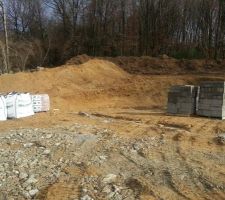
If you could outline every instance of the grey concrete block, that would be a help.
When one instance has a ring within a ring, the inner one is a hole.
[[[217,82],[205,82],[200,84],[199,97],[198,96],[197,110],[197,114],[203,116],[212,117],[223,118],[223,117],[225,114],[225,82],[221,81]]]
[[[197,111],[197,115],[202,116],[209,117],[222,118],[223,115],[221,114],[223,113],[210,111],[203,110],[205,111]]]
[[[225,83],[224,81],[205,81],[201,83],[200,82],[200,87],[211,87],[209,88],[216,87],[216,88],[219,87],[223,87],[224,89]]]
[[[218,106],[222,107],[224,102],[223,100],[213,99],[199,99],[199,104],[201,104],[211,106]]]
[[[196,108],[196,101],[198,94],[199,88],[195,86],[191,86],[188,85],[184,86],[173,86],[170,90],[168,94],[168,105],[167,112],[173,114],[177,114],[190,115],[195,114]]]

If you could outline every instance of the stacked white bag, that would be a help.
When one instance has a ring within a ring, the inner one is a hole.
[[[35,113],[42,112],[46,112],[50,110],[50,99],[48,94],[35,94],[37,95],[32,95],[32,97],[33,109]]]
[[[0,95],[0,121],[6,121],[7,119],[7,113],[6,100],[4,96],[2,95]]]
[[[6,97],[7,115],[7,117],[11,119],[16,118],[21,118],[30,116],[34,115],[32,100],[31,95],[28,93],[9,93]]]

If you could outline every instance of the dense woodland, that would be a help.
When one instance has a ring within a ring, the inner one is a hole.
[[[0,12],[2,21],[0,28],[0,49],[1,71],[4,72],[17,69],[22,70],[39,66],[52,66],[57,65],[74,56],[80,54],[86,54],[94,56],[140,56],[144,55],[155,56],[165,54],[179,58],[209,58],[220,59],[225,57],[225,0],[5,0],[1,0],[0,3],[1,8]],[[8,40],[4,35],[8,36]]]

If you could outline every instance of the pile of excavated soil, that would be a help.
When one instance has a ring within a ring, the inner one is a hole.
[[[204,60],[206,59],[198,60],[184,60],[186,59],[178,60],[167,56],[155,57],[143,56],[141,57],[99,57],[99,59],[107,60],[112,62],[126,71],[133,74],[152,74],[156,75],[165,74],[203,74],[214,73],[214,74],[218,73],[225,72],[225,61],[223,60],[218,61],[212,60]],[[70,59],[66,64],[80,64],[89,61],[95,58],[84,55],[80,55]]]
[[[54,86],[61,86],[62,88],[67,85],[74,84],[78,86],[81,85],[87,85],[90,83],[96,85],[100,84],[107,85],[111,84],[115,81],[118,81],[128,77],[128,74],[111,62],[98,60],[93,60],[81,65],[77,65],[63,66],[52,69],[47,69],[42,71],[31,73],[21,73],[6,75],[2,75],[0,79],[0,87],[1,91],[14,90],[28,90],[26,91],[33,90],[49,90],[53,93]],[[63,89],[71,89],[65,87]]]
[[[32,73],[22,73],[2,75],[0,78],[0,92],[5,93],[13,91],[23,92],[40,93],[48,93],[52,99],[54,107],[65,107],[67,108],[73,105],[81,103],[85,101],[94,100],[96,95],[100,94],[103,89],[111,88],[115,85],[121,85],[125,79],[129,79],[130,75],[112,63],[107,61],[97,60],[92,60],[88,62],[81,65],[77,65],[63,66],[57,68],[44,70]]]

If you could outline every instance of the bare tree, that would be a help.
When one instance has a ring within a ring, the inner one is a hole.
[[[10,64],[14,65],[15,53],[16,47],[17,41],[22,43],[18,46],[32,47],[32,53],[26,54],[24,50],[20,53],[27,56],[21,56],[26,60],[25,65],[20,63],[18,67],[23,69],[40,65],[58,65],[73,56],[84,53],[96,56],[145,55],[156,56],[160,54],[166,54],[180,58],[225,58],[225,4],[224,0],[129,0],[34,0],[7,0],[6,4],[1,0],[0,1],[1,10],[0,14],[4,23],[0,24],[0,40],[4,42],[0,46],[4,49],[0,52],[5,59],[4,66],[6,72],[10,69]],[[37,50],[34,50],[35,45]]]
[[[2,51],[5,53],[3,54],[4,58],[5,62],[4,62],[6,66],[5,65],[6,72],[8,72],[9,74],[10,69],[9,54],[9,47],[8,36],[7,21],[7,16],[5,6],[5,2],[2,0],[0,2],[0,6],[2,10],[2,14],[4,27],[5,45],[5,51]]]

